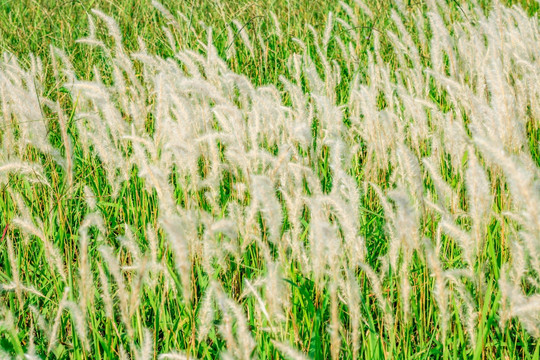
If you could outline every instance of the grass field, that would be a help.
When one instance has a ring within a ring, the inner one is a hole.
[[[540,3],[535,0],[505,1],[315,1],[299,0],[255,1],[5,0],[0,2],[0,223],[0,357],[39,359],[380,359],[540,359]]]

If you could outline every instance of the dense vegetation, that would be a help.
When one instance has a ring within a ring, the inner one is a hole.
[[[475,358],[540,358],[540,34],[537,2],[395,1],[255,1],[247,2],[51,1],[5,1],[0,4],[0,178],[0,346],[3,358],[248,359]]]

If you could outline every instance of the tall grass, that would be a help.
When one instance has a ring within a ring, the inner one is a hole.
[[[223,359],[280,358],[538,358],[540,351],[540,85],[540,34],[538,16],[494,1],[489,7],[432,0],[416,5],[395,1],[389,11],[390,26],[384,31],[377,29],[377,10],[357,0],[341,4],[328,14],[322,27],[307,26],[309,37],[284,39],[289,32],[278,15],[265,25],[265,34],[248,32],[240,21],[228,24],[221,33],[202,22],[189,36],[198,40],[191,49],[178,32],[190,18],[154,1],[155,13],[165,18],[170,54],[156,54],[142,37],[136,46],[126,47],[118,22],[100,10],[91,10],[87,35],[76,42],[103,57],[90,73],[81,73],[63,49],[51,47],[47,65],[34,55],[23,61],[6,52],[0,62],[0,224],[4,230],[0,247],[1,345],[4,357],[48,358]],[[282,69],[270,64],[271,52],[290,40],[296,48]],[[256,81],[257,73],[275,69],[273,82]],[[215,46],[224,37],[227,45]],[[242,63],[251,67],[243,74]]]

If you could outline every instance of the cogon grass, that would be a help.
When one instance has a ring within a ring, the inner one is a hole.
[[[10,54],[0,62],[1,145],[0,178],[6,189],[1,201],[11,224],[5,247],[8,272],[2,273],[3,327],[10,335],[6,351],[14,356],[157,358],[312,358],[406,357],[431,350],[435,356],[533,357],[538,355],[540,266],[540,216],[539,169],[530,152],[526,123],[537,127],[540,63],[532,49],[540,47],[538,19],[495,2],[487,16],[473,3],[455,10],[443,1],[429,1],[424,8],[410,9],[397,0],[388,32],[370,34],[365,73],[350,74],[345,69],[357,69],[360,18],[375,19],[374,12],[361,2],[340,4],[342,9],[328,15],[322,34],[310,26],[311,43],[297,39],[300,51],[289,58],[289,74],[280,77],[280,83],[257,86],[246,76],[232,71],[215,46],[213,28],[205,26],[201,53],[175,46],[172,30],[167,33],[175,57],[165,58],[148,52],[143,40],[138,51],[127,51],[115,20],[97,9],[89,15],[90,35],[79,42],[104,50],[110,78],[96,67],[92,78],[78,78],[63,51],[52,48],[56,79],[70,95],[71,109],[43,92],[43,70],[37,57],[27,70]],[[264,37],[252,38],[238,21],[226,29],[231,44],[224,51],[229,61],[271,49]],[[163,4],[153,3],[173,28],[181,26]],[[373,233],[362,233],[374,222],[383,238],[375,242]],[[272,17],[277,37],[284,37],[278,18]],[[97,29],[104,25],[114,45],[109,42]],[[516,339],[522,343],[513,350],[503,344]],[[337,95],[346,81],[348,96]]]

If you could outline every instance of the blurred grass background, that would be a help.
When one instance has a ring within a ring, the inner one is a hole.
[[[168,22],[152,5],[151,0],[1,0],[0,4],[0,51],[13,53],[23,62],[27,61],[29,52],[47,61],[51,45],[63,49],[67,53],[82,77],[89,77],[93,66],[100,63],[99,52],[74,41],[87,35],[88,29],[87,14],[93,9],[99,9],[115,19],[121,28],[126,48],[133,50],[137,48],[137,38],[142,38],[146,43],[150,52],[164,56],[173,55],[162,28]],[[264,69],[257,67],[256,59],[241,57],[230,64],[233,70],[248,75],[256,84],[275,82],[276,76],[290,55],[299,48],[291,40],[296,37],[308,43],[310,34],[305,25],[312,24],[318,32],[323,29],[329,11],[338,11],[339,0],[219,0],[215,1],[201,0],[175,0],[162,2],[174,16],[178,12],[185,15],[188,21],[180,21],[181,28],[171,30],[182,48],[201,49],[198,40],[206,41],[200,21],[213,27],[216,46],[223,56],[228,43],[225,25],[229,23],[235,31],[232,20],[237,19],[243,25],[257,46],[256,33],[266,34],[265,29],[272,24],[271,12],[275,13],[281,24],[283,35],[283,42],[270,44],[270,55],[274,60],[275,67]],[[375,20],[366,24],[366,34],[373,28],[383,33],[390,25],[391,1],[366,0],[365,2],[374,12]],[[521,4],[531,15],[539,11],[539,2],[535,0],[502,0],[506,5]],[[405,5],[411,8],[423,6],[424,0],[404,0]],[[464,0],[447,0],[457,6]],[[478,1],[489,9],[489,0]]]

